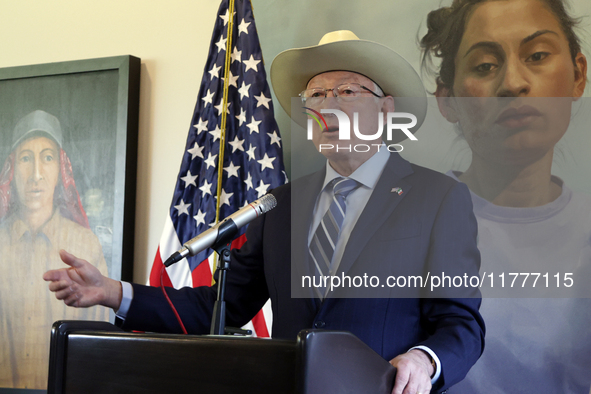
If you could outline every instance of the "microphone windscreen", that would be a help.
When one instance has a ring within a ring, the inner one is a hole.
[[[267,194],[258,200],[260,204],[261,213],[265,213],[276,207],[277,203],[277,201],[275,197],[271,194]]]

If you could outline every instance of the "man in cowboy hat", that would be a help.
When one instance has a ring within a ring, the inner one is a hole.
[[[414,114],[418,126],[424,119],[426,108],[425,92],[419,77],[405,60],[389,48],[370,41],[360,40],[350,32],[336,32],[325,36],[318,46],[289,50],[278,55],[272,64],[271,77],[276,95],[285,110],[292,115],[291,100],[299,94],[310,113],[337,110],[357,119],[358,129],[346,143],[350,145],[361,141],[370,149],[347,149],[339,139],[336,118],[323,115],[323,127],[313,127],[312,139],[328,160],[328,165],[321,171],[274,190],[278,207],[251,223],[247,231],[247,242],[232,254],[232,271],[228,274],[226,295],[228,324],[240,326],[252,318],[269,297],[273,302],[273,337],[294,339],[299,331],[308,327],[350,331],[398,368],[394,393],[425,393],[432,389],[442,390],[462,379],[483,350],[484,325],[478,311],[480,302],[478,289],[465,299],[419,298],[413,297],[389,298],[381,293],[353,293],[357,298],[321,287],[303,289],[304,298],[291,280],[299,283],[303,276],[361,275],[366,269],[375,272],[440,272],[447,268],[478,276],[479,255],[476,245],[476,225],[466,187],[441,174],[411,164],[382,146],[378,114],[396,111]],[[87,281],[73,281],[67,270],[48,272],[45,277],[56,297],[75,307],[101,304],[117,310],[125,328],[149,331],[179,332],[178,322],[158,289],[133,284],[133,300],[122,296],[122,285],[92,272],[91,267],[73,256],[63,253],[63,260]],[[208,333],[216,288],[167,290],[189,333]],[[420,98],[408,104],[391,96]],[[376,259],[387,264],[375,264]]]
[[[314,146],[328,159],[325,169],[292,183],[292,281],[301,277],[302,267],[312,266],[317,276],[361,276],[370,272],[383,273],[455,271],[478,275],[479,255],[475,242],[476,230],[468,189],[439,174],[411,164],[388,149],[408,136],[404,133],[393,134],[388,147],[382,142],[379,117],[394,112],[415,115],[416,121],[413,132],[419,128],[425,117],[427,105],[424,87],[418,75],[406,60],[389,48],[378,43],[360,39],[348,30],[327,33],[318,45],[284,51],[274,59],[271,69],[271,80],[277,98],[285,111],[300,125],[305,125],[300,113],[323,115],[323,122],[311,122]],[[477,290],[460,302],[440,298],[424,300],[409,297],[418,293],[406,292],[392,293],[392,289],[362,287],[357,291],[329,292],[322,287],[317,296],[325,299],[317,310],[316,321],[324,322],[326,328],[350,330],[399,368],[394,392],[428,391],[432,382],[437,389],[447,387],[461,379],[479,356],[483,347],[484,325],[478,312],[480,302]],[[340,231],[327,255],[323,242],[330,238],[330,231],[318,231],[323,227],[330,227],[338,213],[326,219],[325,213],[332,210],[331,202],[342,178],[355,180],[355,187],[346,197],[345,212]],[[343,111],[351,121],[356,118],[360,135],[349,130],[350,139],[340,140],[340,120],[332,114]],[[390,354],[383,352],[389,341],[387,335],[395,335],[400,330],[412,331],[403,348]],[[346,307],[351,310],[364,308],[365,324],[335,317],[339,312],[347,317]],[[306,291],[292,282],[292,296],[302,296]],[[445,315],[449,325],[441,330],[439,314]],[[460,348],[465,352],[457,359],[454,355]],[[417,223],[428,224],[428,228],[417,229]],[[390,313],[385,310],[394,306],[400,310]],[[392,324],[376,321],[371,318],[390,320]],[[433,325],[420,322],[434,318]],[[354,299],[355,295],[375,299]],[[325,311],[331,307],[337,309],[331,314]],[[416,321],[413,310],[420,316]],[[454,343],[453,337],[462,339]]]

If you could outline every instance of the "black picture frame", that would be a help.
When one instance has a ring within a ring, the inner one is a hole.
[[[0,68],[0,167],[14,148],[15,127],[19,120],[34,111],[41,110],[56,117],[60,121],[63,138],[63,148],[70,160],[77,190],[91,229],[99,239],[110,277],[117,280],[133,281],[133,265],[139,106],[141,61],[136,56],[120,56],[4,68]],[[0,387],[0,393],[10,393],[44,392],[44,390],[12,389]]]

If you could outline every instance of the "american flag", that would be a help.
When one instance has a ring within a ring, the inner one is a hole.
[[[251,6],[250,0],[234,0],[234,12],[229,12],[229,0],[223,0],[219,8],[206,64],[169,213],[150,275],[149,285],[159,286],[162,263],[184,243],[215,224],[218,180],[218,163],[220,151],[222,110],[226,111],[226,132],[219,214],[219,221],[288,180],[284,170],[281,139],[274,115],[269,86],[267,82],[260,45]],[[210,248],[194,256],[184,259],[165,270],[164,285],[175,287],[211,285],[214,253]],[[269,302],[252,322],[256,336],[269,336],[272,317]],[[233,24],[229,73],[225,76],[226,53],[228,26]],[[231,245],[238,248],[245,242],[244,227]],[[224,78],[228,78],[227,107],[223,108]]]

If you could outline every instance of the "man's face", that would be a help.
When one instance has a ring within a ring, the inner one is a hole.
[[[354,114],[357,113],[359,130],[363,135],[374,135],[378,130],[380,116],[383,120],[383,124],[386,124],[387,112],[394,112],[394,102],[391,96],[379,98],[374,96],[371,92],[365,92],[354,101],[342,101],[334,97],[333,91],[328,91],[324,101],[312,109],[319,112],[323,109],[333,109],[343,111],[349,118],[353,130]],[[339,140],[339,123],[336,115],[325,113],[323,116],[326,121],[327,129],[323,123],[322,128],[313,121],[313,143],[322,154],[330,160],[340,160],[348,158],[367,155],[367,152],[356,152],[353,147],[357,145],[367,145],[382,144],[381,133],[374,140],[360,140],[351,129],[351,140]],[[332,89],[343,84],[352,83],[362,85],[377,93],[377,88],[373,81],[362,75],[353,72],[343,71],[331,71],[314,76],[308,83],[305,89],[317,88]],[[376,151],[372,150],[370,156]]]
[[[54,192],[58,182],[59,176],[59,148],[53,140],[45,137],[34,137],[26,140],[16,147],[15,154],[15,182],[20,205],[30,211],[35,211],[53,206],[53,200]]]

